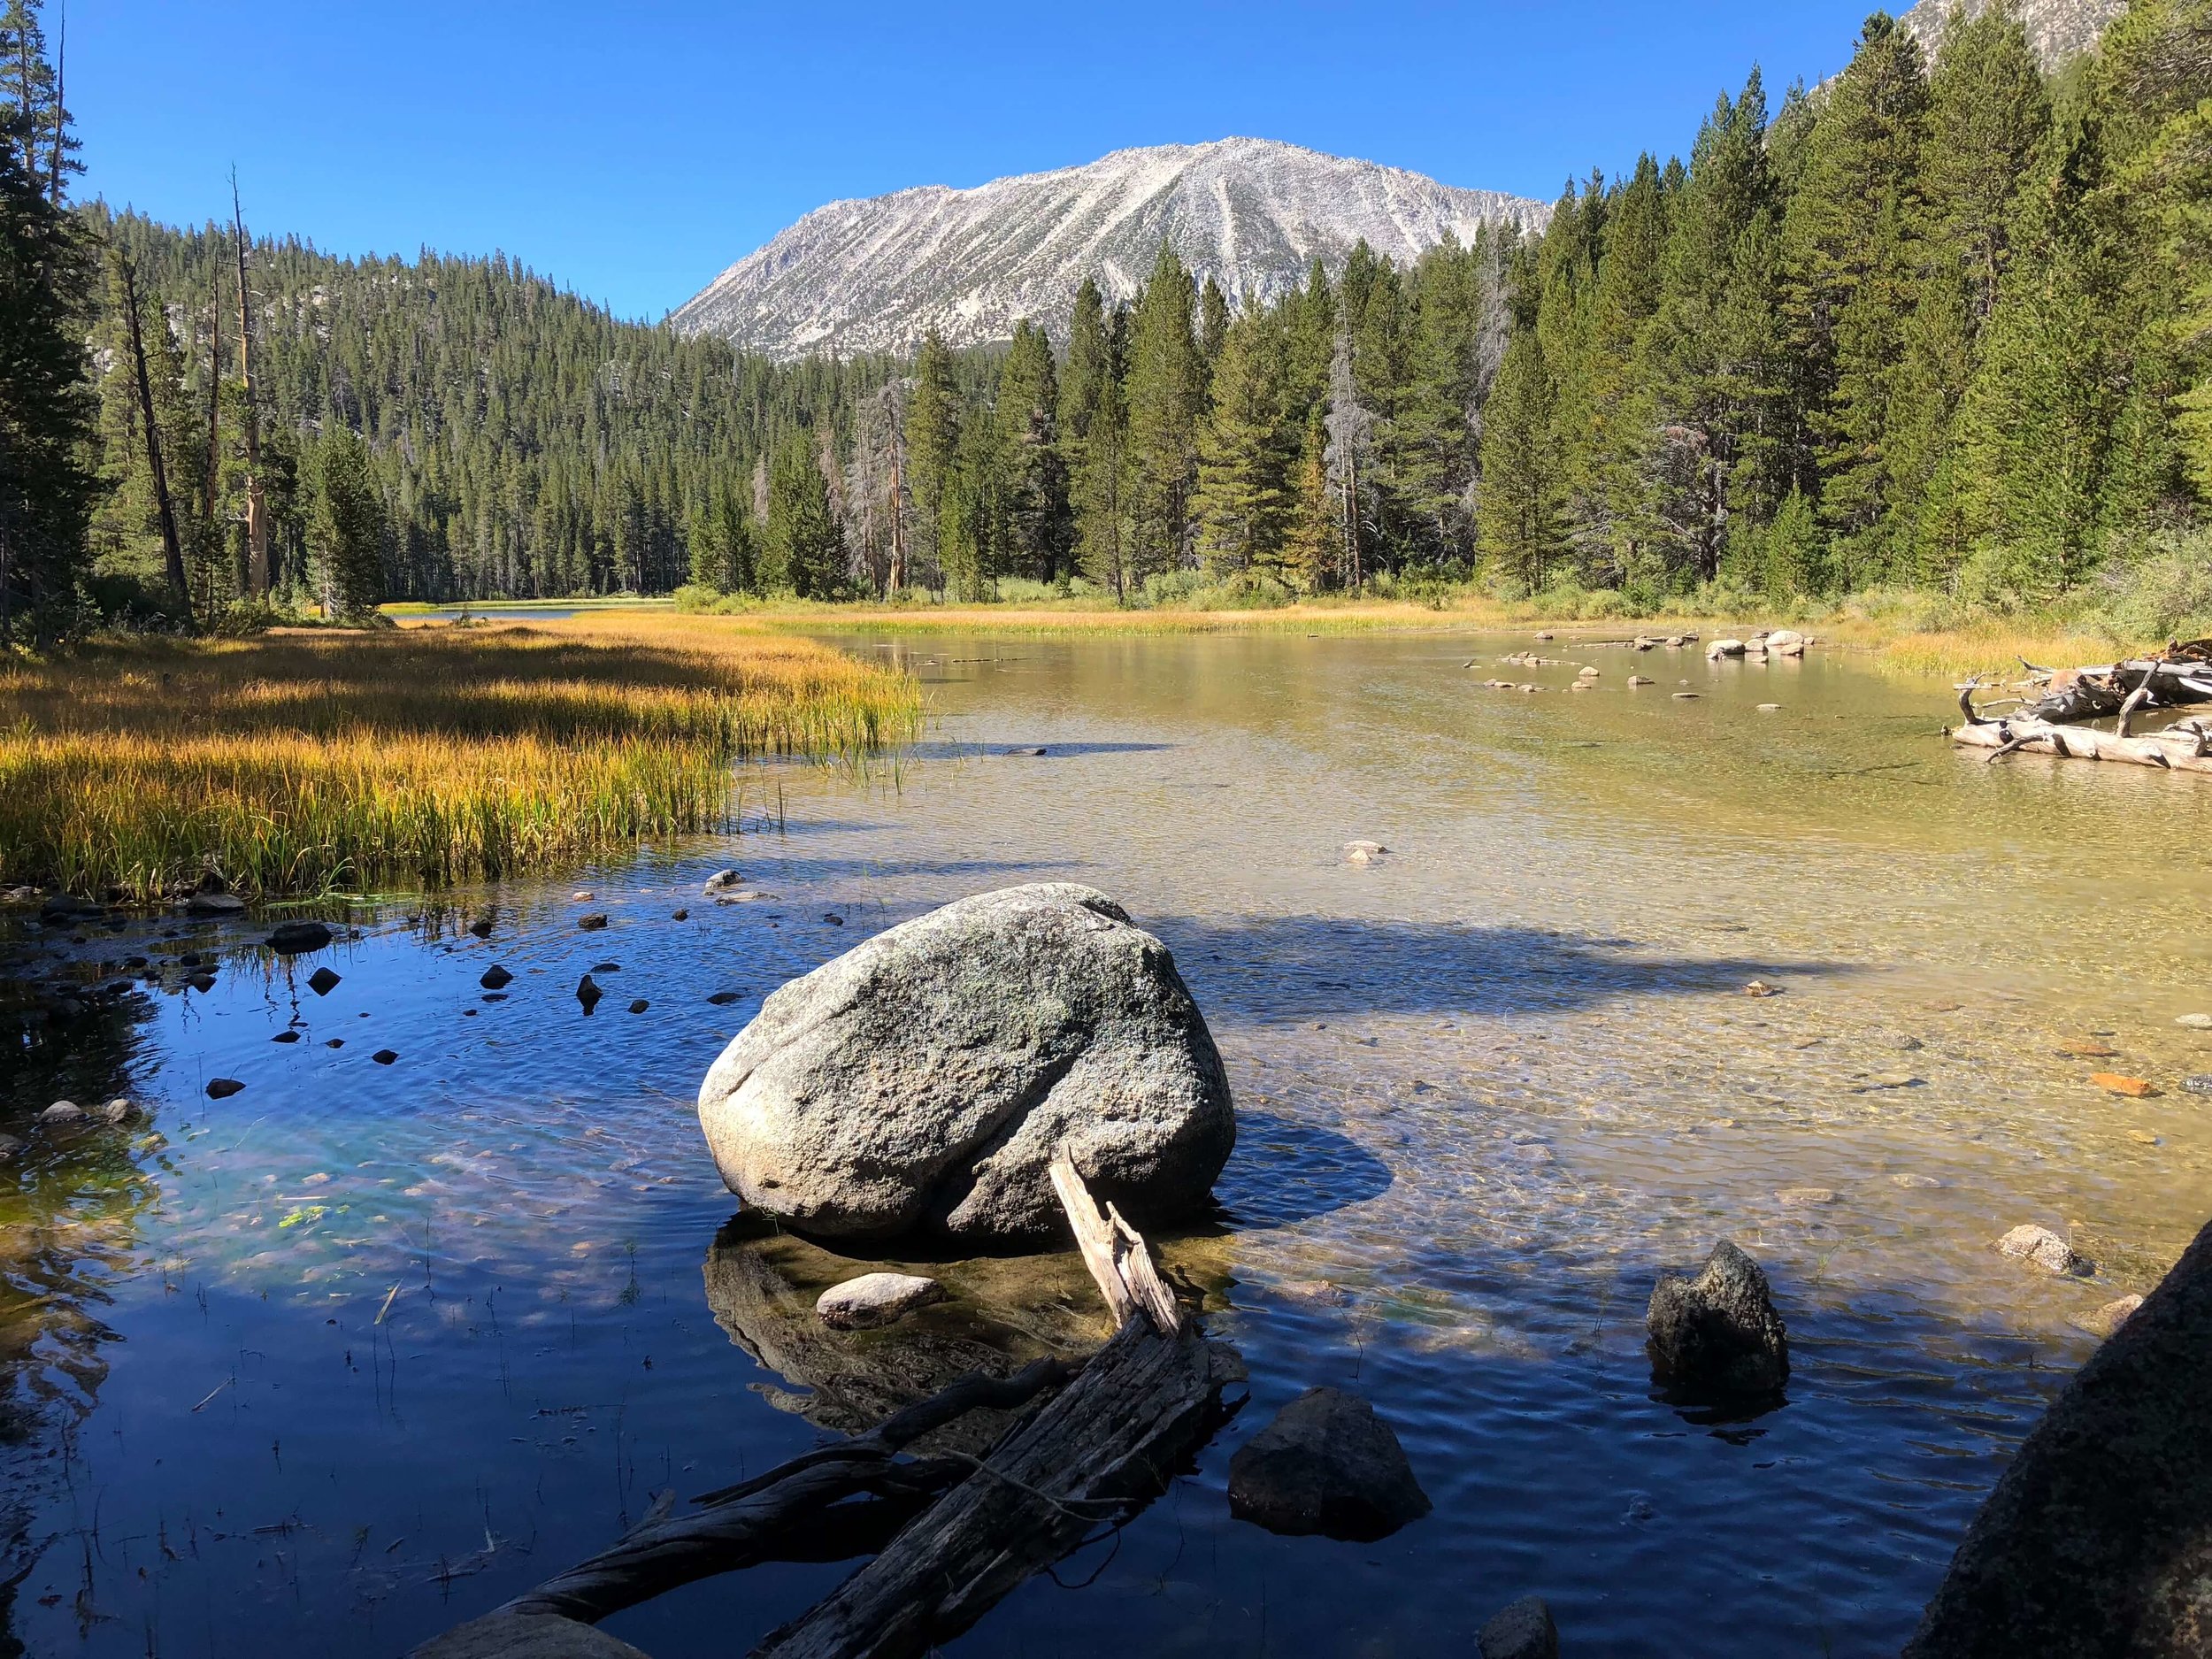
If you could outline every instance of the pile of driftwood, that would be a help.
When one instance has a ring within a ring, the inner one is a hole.
[[[626,1608],[706,1577],[768,1562],[873,1558],[809,1612],[766,1637],[753,1653],[775,1659],[887,1659],[924,1654],[970,1627],[1009,1593],[1147,1504],[1242,1400],[1224,1406],[1223,1388],[1245,1376],[1234,1350],[1208,1341],[1167,1286],[1143,1238],[1109,1203],[1102,1211],[1064,1154],[1051,1174],[1085,1260],[1118,1325],[1117,1334],[1080,1366],[1046,1357],[1010,1378],[966,1377],[859,1436],[809,1452],[749,1480],[701,1494],[680,1514],[666,1492],[646,1519],[608,1548],[415,1650],[413,1659],[512,1659],[555,1654],[619,1659],[636,1651],[589,1626]],[[985,1455],[903,1455],[905,1450],[973,1410],[1030,1408]]]
[[[1965,724],[1948,732],[1956,745],[1989,749],[1991,763],[2023,750],[2070,758],[2112,760],[2167,769],[2212,773],[2212,728],[2203,718],[2184,718],[2138,734],[2133,722],[2148,713],[2212,703],[2212,640],[2170,643],[2162,651],[2126,661],[2069,670],[2041,668],[2022,660],[2028,677],[2008,688],[2017,695],[1976,704],[1973,698],[1984,683],[1976,678],[1957,687]],[[2087,724],[2106,718],[2116,723],[2109,733]],[[1989,710],[2017,704],[2015,713],[1992,717]]]

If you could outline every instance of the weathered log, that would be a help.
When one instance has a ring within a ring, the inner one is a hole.
[[[1019,1584],[1079,1547],[1087,1534],[1155,1495],[1217,1422],[1223,1385],[1241,1376],[1241,1367],[1187,1325],[1176,1335],[1161,1334],[1141,1315],[1131,1318],[1065,1390],[978,1465],[970,1478],[921,1514],[876,1557],[810,1612],[774,1633],[755,1652],[757,1659],[896,1659],[919,1655],[965,1630]]]
[[[1181,1319],[1174,1298],[1159,1275],[1146,1242],[1110,1202],[1102,1216],[1095,1201],[1064,1149],[1049,1166],[1050,1178],[1065,1211],[1079,1248],[1118,1327],[1141,1311],[1159,1333],[1172,1335],[1180,1330]]]
[[[2065,758],[2115,761],[2171,770],[2212,773],[2212,753],[2208,753],[2208,736],[2200,726],[2177,726],[2160,733],[2127,737],[2087,727],[2055,724],[2024,716],[1979,721],[1953,729],[1949,734],[1955,745],[1990,749],[1992,762],[2015,752],[2048,753]]]
[[[751,1479],[699,1496],[695,1513],[672,1514],[673,1493],[665,1494],[653,1513],[613,1545],[495,1609],[486,1619],[566,1620],[588,1625],[683,1584],[770,1560],[832,1562],[877,1550],[932,1501],[971,1474],[969,1463],[948,1459],[899,1461],[899,1449],[972,1410],[1021,1406],[1067,1379],[1071,1367],[1048,1357],[1007,1379],[972,1375],[894,1415],[869,1434],[808,1452]],[[434,1642],[417,1651],[425,1659],[448,1652]],[[515,1629],[556,1630],[553,1624],[526,1624]]]

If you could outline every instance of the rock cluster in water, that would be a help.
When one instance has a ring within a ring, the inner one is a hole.
[[[962,900],[881,933],[772,994],[710,1070],[698,1094],[702,1128],[726,1184],[749,1203],[822,1237],[891,1236],[918,1228],[976,1244],[1051,1237],[1062,1216],[1047,1170],[1064,1149],[1096,1193],[1142,1226],[1187,1213],[1203,1202],[1234,1144],[1235,1126],[1228,1086],[1214,1042],[1167,949],[1104,895],[1079,885],[1023,885]]]

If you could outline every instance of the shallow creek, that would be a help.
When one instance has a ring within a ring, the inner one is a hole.
[[[2133,768],[1954,754],[1937,736],[1950,694],[1827,651],[1763,667],[1558,642],[1556,668],[1498,668],[1525,636],[847,640],[922,675],[934,714],[927,741],[864,782],[796,766],[747,769],[742,833],[565,879],[362,908],[357,937],[287,965],[257,946],[266,927],[136,922],[69,938],[17,921],[0,945],[14,971],[111,979],[142,954],[158,975],[70,1051],[7,1078],[0,1126],[32,1141],[0,1174],[0,1446],[36,1564],[13,1593],[12,1631],[36,1655],[396,1654],[606,1543],[668,1486],[687,1495],[757,1471],[880,1409],[910,1360],[888,1339],[826,1345],[804,1316],[813,1288],[857,1267],[740,1223],[703,1151],[691,1103],[703,1071],[770,989],[883,926],[967,892],[1062,878],[1102,887],[1171,946],[1227,1059],[1242,1125],[1215,1229],[1168,1248],[1251,1368],[1251,1402],[1164,1497],[1120,1534],[1020,1590],[953,1653],[1370,1655],[1468,1653],[1486,1615],[1527,1590],[1548,1597],[1572,1655],[1894,1653],[2008,1453],[2095,1340],[2071,1322],[2156,1280],[2212,1208],[2212,1042],[2174,1018],[2211,1008],[2212,787]],[[1227,1516],[1228,1455],[1299,1389],[1324,1381],[1362,1390],[1397,1428],[1435,1512],[1379,1545],[1279,1540]],[[1748,1421],[1715,1422],[1652,1398],[1640,1317],[1656,1270],[1693,1264],[1724,1234],[1767,1266],[1795,1347],[1787,1403]],[[838,1565],[764,1569],[693,1586],[609,1624],[661,1659],[741,1652],[849,1571]],[[1083,1284],[1063,1263],[958,1266],[955,1283],[1047,1326],[1089,1317]],[[2056,1281],[1991,1250],[2019,1222],[2070,1230],[2099,1277]],[[47,1100],[145,1102],[151,1123],[57,1136],[24,1126]],[[958,1306],[928,1315],[917,1369],[952,1363],[976,1337]],[[717,907],[699,883],[730,863],[772,898]],[[2152,1079],[2156,1097],[2115,1099],[2086,1081],[2100,1069]],[[1543,684],[1534,696],[1480,688],[1496,672]],[[607,994],[588,1016],[572,990],[588,968]],[[1391,849],[1365,868],[1341,858],[1354,838]]]

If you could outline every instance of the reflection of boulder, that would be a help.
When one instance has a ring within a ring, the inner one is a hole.
[[[800,1393],[763,1386],[771,1402],[823,1427],[850,1434],[866,1431],[900,1408],[931,1395],[968,1371],[1005,1377],[1042,1355],[1078,1357],[1094,1350],[1110,1333],[1101,1297],[1076,1252],[917,1263],[856,1259],[780,1231],[767,1218],[748,1211],[721,1229],[709,1252],[703,1268],[707,1300],[716,1320],[740,1347]],[[828,1328],[815,1310],[822,1292],[872,1271],[926,1274],[943,1286],[946,1300],[917,1310],[887,1329],[847,1331]],[[1226,1285],[1220,1241],[1197,1239],[1164,1243],[1159,1250],[1166,1274],[1216,1291]]]

